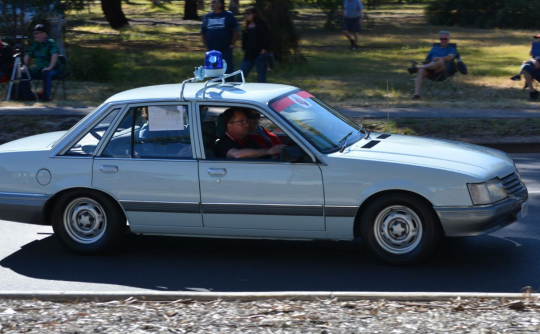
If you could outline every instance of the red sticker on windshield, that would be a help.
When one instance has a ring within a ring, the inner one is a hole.
[[[308,108],[312,106],[310,102],[305,100],[314,96],[305,91],[301,91],[297,93],[292,94],[273,103],[272,103],[271,107],[278,112],[280,112],[287,108],[293,104],[299,105],[305,108]]]

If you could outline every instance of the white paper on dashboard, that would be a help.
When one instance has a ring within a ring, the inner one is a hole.
[[[185,106],[148,106],[149,118],[149,131],[163,131],[180,130],[184,130],[184,120]]]

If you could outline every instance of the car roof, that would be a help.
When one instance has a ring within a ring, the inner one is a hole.
[[[213,83],[209,84],[206,90],[205,98],[202,97],[205,83],[189,83],[185,85],[184,94],[184,100],[190,100],[213,101],[226,101],[230,100],[256,102],[265,104],[270,100],[290,92],[297,90],[298,88],[293,86],[277,84],[241,83]],[[113,102],[127,101],[132,102],[153,100],[156,101],[161,100],[166,101],[173,100],[178,101],[180,97],[180,93],[182,84],[170,84],[166,85],[160,85],[143,87],[129,90],[119,93],[109,98],[106,102],[112,103]]]

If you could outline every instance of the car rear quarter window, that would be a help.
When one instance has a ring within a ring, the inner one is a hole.
[[[67,156],[91,156],[95,150],[99,142],[109,127],[111,123],[121,108],[118,108],[113,110],[93,128],[82,138],[67,151],[64,155]]]

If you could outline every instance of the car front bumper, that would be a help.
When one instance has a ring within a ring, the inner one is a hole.
[[[528,200],[528,191],[525,189],[514,196],[495,204],[483,206],[453,207],[434,207],[439,217],[446,236],[452,237],[467,236],[475,236],[488,234],[505,227],[517,221],[523,204]]]
[[[43,213],[45,202],[52,196],[43,194],[35,194],[13,193],[0,192],[0,220],[26,223],[33,224],[44,224]]]

